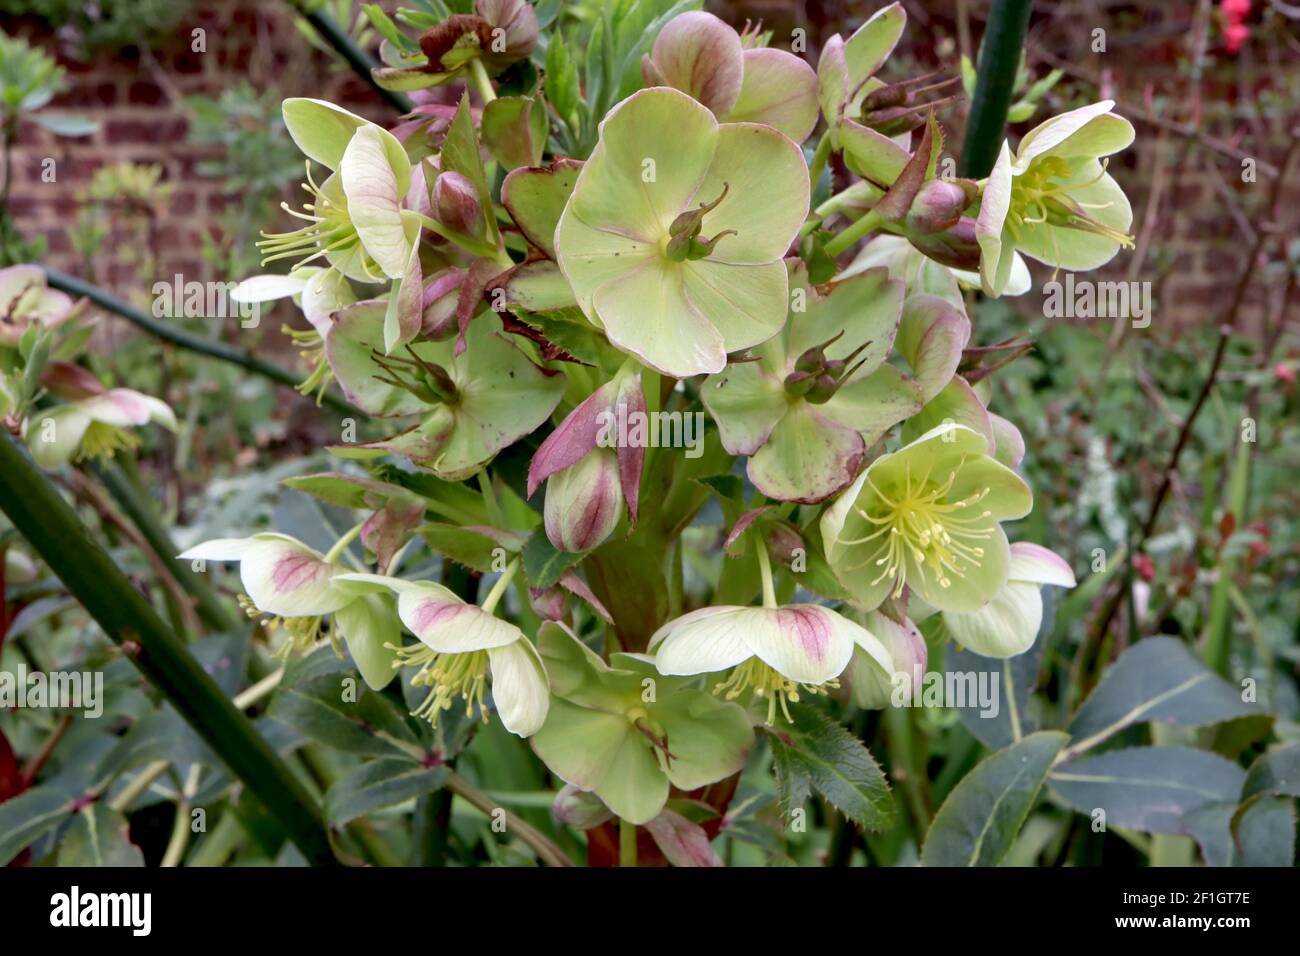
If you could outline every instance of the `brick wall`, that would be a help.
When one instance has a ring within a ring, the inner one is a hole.
[[[1030,33],[1031,63],[1041,74],[1045,56],[1069,65],[1079,78],[1096,79],[1138,125],[1138,144],[1114,163],[1141,222],[1152,221],[1150,243],[1134,277],[1155,282],[1163,314],[1184,325],[1220,321],[1249,243],[1246,223],[1257,222],[1271,178],[1262,171],[1254,185],[1242,182],[1239,154],[1276,164],[1290,138],[1287,123],[1265,104],[1269,97],[1289,97],[1293,124],[1300,78],[1296,55],[1277,39],[1277,19],[1256,20],[1254,37],[1236,57],[1222,51],[1216,28],[1208,30],[1198,101],[1189,61],[1198,2],[1190,0],[1113,4],[1088,0],[1054,3],[1039,1]],[[228,0],[196,3],[194,15],[150,51],[128,49],[85,64],[66,60],[71,88],[53,104],[92,114],[104,123],[100,131],[86,140],[60,140],[30,124],[22,130],[13,195],[14,210],[23,231],[48,236],[52,265],[79,268],[65,229],[76,210],[76,192],[101,164],[117,160],[161,163],[176,192],[158,217],[159,273],[209,278],[199,252],[202,234],[218,229],[214,218],[231,199],[195,171],[204,151],[185,143],[186,117],[176,104],[180,96],[197,92],[213,94],[240,77],[281,94],[322,96],[383,122],[394,115],[369,88],[305,42],[279,0]],[[880,4],[846,0],[718,0],[708,6],[736,25],[761,18],[782,46],[797,26],[805,29],[813,51],[830,32],[847,32]],[[958,2],[907,2],[911,21],[897,57],[927,69],[952,64],[962,34]],[[98,280],[139,295],[139,267],[130,265],[131,251],[110,240],[104,261],[95,263]],[[988,3],[966,2],[970,36],[980,37]],[[1195,131],[1193,136],[1166,131],[1137,117],[1137,112]],[[41,183],[41,161],[49,156],[58,160],[58,182]],[[190,52],[191,29],[206,30],[207,53]],[[1093,26],[1107,29],[1106,54],[1091,51]],[[1153,219],[1144,214],[1155,182],[1164,183]],[[1286,210],[1300,209],[1300,185],[1288,183]],[[1133,261],[1123,255],[1108,272],[1124,277]],[[1256,292],[1247,321],[1254,325],[1262,313]],[[1208,148],[1198,137],[1225,144],[1223,149]],[[16,26],[31,35],[31,24]]]

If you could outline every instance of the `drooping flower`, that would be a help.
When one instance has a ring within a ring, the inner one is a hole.
[[[601,124],[599,143],[579,175],[556,229],[557,261],[588,321],[602,329],[612,344],[659,371],[678,377],[722,370],[727,354],[759,344],[778,332],[785,320],[788,288],[783,256],[796,236],[808,210],[809,185],[806,166],[798,146],[771,127],[749,123],[718,123],[709,110],[688,96],[668,87],[638,91],[613,109]]]
[[[158,399],[127,388],[104,389],[100,387],[97,393],[37,413],[26,421],[26,437],[33,458],[41,467],[52,468],[93,458],[108,459],[119,450],[138,447],[140,439],[125,429],[154,422],[174,432],[178,426],[170,407]]]
[[[648,648],[655,654],[655,665],[663,674],[689,676],[729,671],[727,677],[714,686],[714,692],[728,700],[759,698],[767,703],[766,723],[774,723],[778,708],[789,721],[788,702],[797,702],[802,694],[823,694],[846,669],[857,647],[888,670],[893,666],[889,652],[872,633],[821,605],[801,604],[780,607],[717,606],[696,610],[667,623],[653,635]]]
[[[559,623],[545,622],[539,632],[539,647],[551,681],[552,698],[545,723],[532,739],[533,750],[558,777],[582,791],[595,793],[610,810],[629,823],[642,825],[656,818],[663,809],[672,786],[687,792],[716,782],[742,770],[755,738],[745,710],[692,686],[694,681],[665,677],[642,655],[614,653],[607,664]]]
[[[1123,247],[1133,246],[1128,231],[1132,221],[1131,207],[1121,188],[1106,171],[1104,158],[1126,148],[1135,139],[1131,123],[1111,113],[1114,103],[1107,100],[1051,118],[1027,133],[1014,155],[1006,142],[983,188],[976,230],[981,252],[980,272],[985,293],[999,296],[1008,285],[1016,250],[1047,264],[1073,271],[1095,270],[1109,261]]]
[[[821,517],[821,529],[827,558],[838,578],[862,609],[875,609],[887,596],[899,597],[907,586],[929,605],[942,610],[973,611],[988,603],[1008,579],[1009,545],[1000,523],[1025,516],[1033,506],[1030,488],[1013,471],[989,457],[987,437],[961,424],[942,424],[895,452],[878,457]]]
[[[45,271],[36,265],[22,264],[0,269],[0,347],[16,348],[30,325],[36,324],[49,328],[57,327],[74,313],[74,303],[65,293],[47,287]]]
[[[261,533],[245,538],[212,539],[178,554],[179,560],[237,562],[244,591],[241,602],[250,617],[269,616],[268,626],[284,632],[286,639],[279,652],[282,656],[304,653],[326,638],[340,651],[337,638],[341,636],[367,685],[377,690],[388,684],[394,676],[394,652],[389,648],[399,640],[400,628],[392,599],[382,587],[343,583],[340,578],[348,569],[336,560],[352,538],[346,534],[329,554],[322,554],[287,534]]]
[[[903,303],[903,283],[889,278],[883,268],[859,274],[819,292],[809,285],[806,269],[796,261],[791,265],[791,312],[783,332],[754,349],[757,361],[736,363],[702,383],[701,399],[717,423],[723,445],[730,454],[749,455],[747,474],[759,491],[774,499],[819,502],[848,485],[858,472],[867,449],[892,426],[920,409],[924,401],[918,385],[885,360],[893,345]]]
[[[294,260],[296,270],[322,256],[333,270],[359,282],[391,284],[390,307],[385,317],[385,352],[414,337],[419,331],[421,314],[419,240],[423,228],[421,214],[405,206],[412,179],[412,166],[403,145],[387,130],[320,99],[292,98],[285,101],[281,110],[289,133],[306,156],[334,171],[318,185],[308,162],[305,189],[313,199],[300,211],[282,207],[307,224],[286,233],[266,234],[258,244],[264,254],[263,264],[282,259]]]
[[[1000,658],[1011,657],[1025,652],[1035,643],[1042,622],[1043,606],[1040,588],[1045,585],[1073,588],[1076,582],[1072,569],[1064,560],[1047,548],[1028,542],[1011,543],[1007,581],[984,608],[965,613],[946,611],[942,615],[946,629],[957,643],[978,654]]]
[[[642,58],[642,75],[648,85],[673,87],[686,93],[710,109],[721,122],[755,122],[772,126],[798,143],[807,138],[816,124],[818,112],[817,76],[804,60],[786,51],[761,47],[746,48],[744,40],[731,26],[712,14],[693,10],[673,18],[661,30],[650,53]]]
[[[842,683],[847,685],[850,698],[856,706],[866,709],[882,709],[890,705],[896,682],[906,680],[913,689],[921,686],[928,661],[928,649],[924,637],[914,623],[905,617],[901,623],[876,610],[862,616],[863,625],[879,639],[889,652],[893,663],[892,670],[882,667],[877,660],[860,649],[855,649],[853,656],[842,677]]]
[[[386,587],[397,594],[397,612],[403,624],[420,640],[420,645],[396,648],[396,665],[419,668],[411,684],[430,688],[425,700],[413,713],[434,722],[459,699],[465,705],[467,717],[477,709],[486,720],[484,698],[490,682],[493,705],[506,729],[522,738],[534,735],[546,719],[549,704],[548,675],[537,650],[517,626],[493,614],[518,565],[512,563],[494,585],[482,606],[467,603],[446,587],[429,581],[409,582],[394,578],[365,574],[345,574],[338,577],[341,586]]]
[[[372,69],[374,81],[383,88],[395,90],[412,90],[447,84],[462,78],[476,60],[494,76],[513,63],[528,57],[535,46],[539,33],[537,16],[528,0],[476,0],[473,13],[455,13],[420,35],[420,56],[398,56],[401,65]],[[424,61],[413,65],[405,65],[420,59]]]

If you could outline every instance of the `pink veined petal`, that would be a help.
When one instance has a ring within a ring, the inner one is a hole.
[[[1052,585],[1070,588],[1076,587],[1076,579],[1072,569],[1066,561],[1054,552],[1040,545],[1029,542],[1017,542],[1010,545],[1010,558],[1008,576],[1010,580]]]
[[[837,676],[845,669],[853,652],[854,640],[848,630],[841,625],[847,623],[828,609],[817,605],[793,605],[774,609],[752,608],[742,624],[745,638],[755,655],[783,676],[800,683],[819,685]]]

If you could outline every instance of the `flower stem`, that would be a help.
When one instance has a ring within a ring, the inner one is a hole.
[[[637,867],[637,859],[636,826],[621,818],[619,822],[619,867]]]
[[[496,95],[481,59],[475,56],[470,62],[471,79],[474,87],[482,99],[485,105],[496,99]]]
[[[832,150],[832,137],[831,130],[827,128],[819,141],[810,164],[809,172],[811,189],[815,190],[819,179]]]
[[[1013,98],[1017,71],[1032,6],[1032,0],[993,0],[978,58],[977,77],[962,148],[959,175],[977,179],[987,176],[992,169],[1004,136],[1008,112]]]
[[[857,241],[881,225],[883,218],[873,210],[867,214],[830,240],[825,247],[825,253],[833,258],[845,251]]]
[[[366,522],[362,521],[356,524],[341,536],[330,549],[325,556],[325,561],[332,564],[356,537]]]
[[[492,614],[507,590],[519,566],[520,558],[515,558],[509,563],[504,571],[493,585],[480,608],[486,613]]]
[[[764,608],[776,608],[777,604],[770,561],[765,543],[761,539],[755,542],[762,581],[763,604]]]

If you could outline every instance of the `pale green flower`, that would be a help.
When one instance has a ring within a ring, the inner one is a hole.
[[[932,429],[898,451],[878,457],[821,517],[821,529],[827,557],[838,579],[863,609],[876,608],[887,596],[900,597],[907,587],[936,609],[967,612],[977,610],[989,602],[1008,579],[1009,547],[1000,522],[1025,516],[1032,508],[1031,490],[1017,474],[987,455],[987,438],[964,425],[945,424]]]
[[[111,457],[119,450],[136,448],[140,439],[125,429],[153,422],[175,432],[178,425],[171,407],[158,399],[127,388],[113,388],[87,397],[61,404],[33,416],[26,424],[27,443],[37,464],[47,469],[89,459]]]
[[[1006,142],[983,188],[975,235],[981,249],[981,278],[986,294],[1000,296],[1009,284],[1017,250],[1042,262],[1072,271],[1089,271],[1104,265],[1123,247],[1131,247],[1132,209],[1121,188],[1107,172],[1103,159],[1129,146],[1135,137],[1131,123],[1111,113],[1114,103],[1108,100],[1051,118],[1026,134],[1014,156]]]
[[[692,98],[671,88],[651,88],[632,95],[614,108],[601,124],[600,142],[579,175],[555,233],[558,263],[584,313],[619,348],[659,371],[679,378],[723,369],[727,354],[759,344],[774,335],[785,322],[788,287],[784,257],[808,212],[809,182],[803,155],[793,142],[769,126],[746,123],[719,124],[711,112]]]
[[[1073,588],[1076,583],[1072,569],[1065,561],[1049,549],[1027,542],[1017,542],[1010,545],[1008,580],[987,605],[975,611],[963,613],[946,611],[942,615],[946,629],[957,643],[974,652],[985,656],[1003,658],[1025,653],[1034,643],[1042,623],[1043,605],[1040,589],[1045,585]]]

